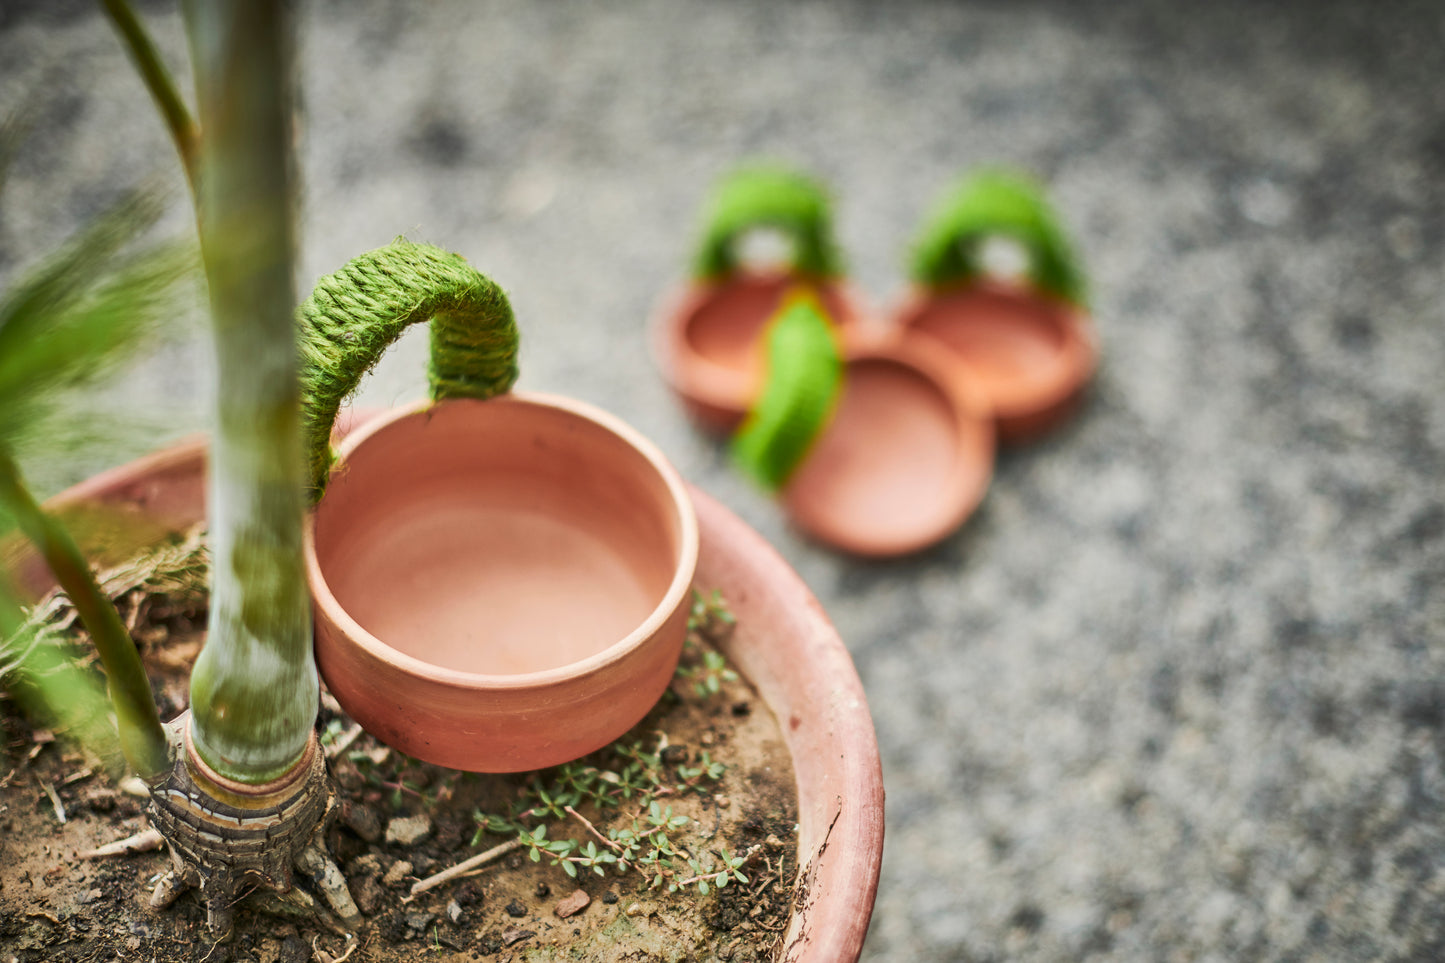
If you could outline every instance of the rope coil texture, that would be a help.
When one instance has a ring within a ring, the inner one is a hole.
[[[793,268],[796,273],[822,279],[839,277],[843,272],[842,260],[832,235],[831,203],[824,186],[806,175],[783,167],[762,166],[741,169],[725,177],[716,187],[705,211],[703,236],[694,263],[694,275],[700,279],[721,280],[739,271],[735,241],[749,230],[761,227],[774,227],[793,242]]]
[[[302,428],[312,504],[323,494],[333,457],[329,441],[338,408],[387,349],[411,324],[430,322],[430,356],[428,375],[432,400],[452,398],[489,398],[510,390],[517,377],[518,333],[510,303],[500,287],[466,263],[460,255],[426,244],[398,240],[352,259],[339,271],[321,278],[298,310],[302,405]]]
[[[935,289],[974,281],[984,272],[979,260],[979,242],[990,237],[1009,237],[1024,246],[1029,258],[1028,278],[1036,289],[1081,307],[1086,306],[1086,284],[1081,265],[1060,224],[1039,187],[1029,179],[1007,171],[985,170],[972,175],[950,191],[927,219],[914,244],[910,268],[912,279],[922,286]]]

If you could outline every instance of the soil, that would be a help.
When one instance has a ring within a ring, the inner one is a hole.
[[[30,723],[9,694],[0,696],[0,962],[122,960],[275,963],[418,960],[589,961],[769,960],[777,954],[795,899],[797,802],[791,761],[772,713],[744,678],[721,678],[702,662],[711,642],[692,632],[683,661],[696,674],[679,678],[649,716],[618,743],[585,760],[603,770],[622,768],[615,747],[633,745],[658,762],[659,804],[690,820],[670,838],[709,871],[723,850],[746,859],[740,880],[702,895],[695,883],[670,894],[665,884],[649,889],[639,868],[600,876],[583,867],[574,879],[546,858],[534,863],[522,847],[471,873],[410,898],[412,884],[510,838],[478,831],[478,813],[506,815],[534,784],[550,782],[556,772],[498,776],[455,772],[408,759],[361,734],[325,691],[318,727],[330,758],[340,804],[328,839],[365,919],[352,935],[314,919],[280,919],[241,904],[232,940],[215,945],[206,933],[204,908],[192,892],[167,911],[151,911],[146,901],[170,858],[162,851],[90,860],[80,854],[147,829],[139,786],[106,767],[107,756]],[[183,711],[189,667],[203,640],[204,596],[129,592],[120,603],[130,618],[165,719]],[[601,835],[641,814],[630,799],[617,808],[578,807]],[[571,817],[548,825],[548,838],[596,839],[580,821]],[[727,768],[716,782],[693,775],[706,754]],[[719,681],[715,694],[696,687],[710,674]]]

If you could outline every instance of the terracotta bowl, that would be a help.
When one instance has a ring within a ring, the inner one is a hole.
[[[533,394],[510,394],[485,401],[455,400],[417,405],[370,420],[342,442],[332,478],[308,525],[306,564],[314,604],[318,669],[343,708],[374,737],[410,755],[450,768],[494,772],[538,769],[580,757],[615,740],[647,713],[672,678],[684,637],[699,538],[689,496],[679,477],[650,443],[620,421],[577,401]]]
[[[694,420],[702,427],[721,434],[735,430],[761,390],[764,369],[763,330],[780,307],[784,294],[799,283],[797,277],[786,272],[742,273],[719,282],[694,282],[663,301],[653,320],[653,353],[664,378]],[[834,281],[819,287],[820,298],[846,343],[868,338],[868,312],[863,296],[852,286]]]
[[[780,493],[784,510],[801,530],[824,543],[860,556],[885,557],[907,554],[932,545],[955,531],[982,501],[991,479],[995,450],[994,428],[990,406],[968,377],[953,370],[912,342],[858,349],[845,353],[844,386],[832,419]]]
[[[984,282],[940,290],[916,290],[910,293],[893,313],[896,335],[904,340],[924,336],[923,343],[950,360],[984,395],[995,412],[1001,441],[1018,442],[1034,439],[1067,418],[1076,408],[1096,366],[1097,350],[1089,319],[1080,309],[1022,288]]]
[[[699,529],[698,586],[721,591],[738,620],[738,628],[722,645],[729,660],[757,688],[761,700],[776,716],[795,765],[799,807],[798,851],[806,886],[790,917],[782,958],[790,963],[852,963],[859,958],[871,917],[880,874],[884,832],[884,793],[879,752],[863,689],[847,650],[811,593],[792,570],[753,530],[707,495],[691,489]],[[98,475],[45,503],[53,511],[126,518],[132,552],[157,544],[205,518],[206,441],[197,438]],[[33,551],[24,548],[7,558],[7,570],[36,598],[54,585]],[[356,416],[339,422],[344,426],[362,421]]]

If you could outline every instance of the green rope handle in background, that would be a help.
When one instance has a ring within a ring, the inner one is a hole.
[[[298,310],[303,433],[312,503],[321,499],[332,461],[330,438],[338,408],[404,329],[415,323],[431,321],[429,376],[431,398],[488,398],[508,391],[517,378],[518,333],[511,307],[502,289],[455,254],[430,245],[400,240],[354,258],[336,273],[322,277]]]
[[[831,202],[822,184],[802,173],[784,167],[760,166],[737,170],[719,181],[706,207],[702,239],[694,263],[694,275],[701,279],[723,279],[739,270],[735,241],[748,230],[761,227],[774,227],[793,242],[793,270],[799,274],[820,278],[840,277],[844,268],[832,235]]]
[[[1028,276],[1035,288],[1081,307],[1086,305],[1086,284],[1080,264],[1062,228],[1039,187],[1029,179],[1007,171],[992,170],[975,173],[949,192],[928,218],[914,244],[910,272],[915,283],[934,289],[975,279],[982,273],[977,242],[992,236],[1010,237],[1024,247],[1030,259]]]
[[[731,451],[735,462],[767,489],[775,492],[785,485],[831,417],[842,387],[842,363],[831,325],[817,296],[802,286],[789,293],[766,331],[766,379],[762,393],[732,442]]]

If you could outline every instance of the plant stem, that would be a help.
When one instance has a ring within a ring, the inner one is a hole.
[[[197,174],[197,213],[210,296],[218,372],[216,426],[209,486],[213,558],[208,640],[191,675],[192,733],[197,754],[216,772],[243,783],[262,784],[284,773],[301,758],[317,713],[318,689],[301,547],[304,504],[294,312],[294,166],[290,141],[293,73],[290,4],[279,0],[187,0],[183,6],[195,73],[202,137]]]
[[[199,131],[181,97],[174,81],[152,40],[127,0],[100,0],[101,5],[109,16],[130,53],[138,71],[156,103],[171,134],[193,193],[196,188],[196,174],[199,146]]]
[[[116,715],[121,746],[128,762],[144,778],[153,778],[170,769],[168,742],[157,712],[144,668],[119,614],[98,587],[92,572],[69,534],[43,511],[22,481],[17,464],[6,454],[0,451],[0,502],[10,510],[24,534],[34,543],[60,585],[69,596],[83,625],[91,636],[100,655]]]

